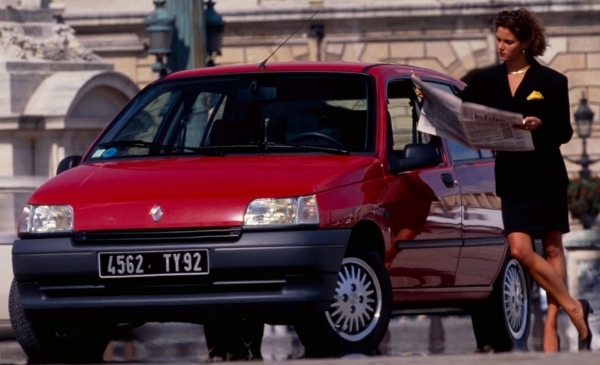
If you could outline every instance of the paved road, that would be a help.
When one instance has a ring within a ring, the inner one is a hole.
[[[303,350],[294,332],[282,326],[273,327],[266,326],[262,349],[264,363],[286,363],[292,365],[348,365],[445,364],[477,365],[482,364],[505,365],[525,364],[530,365],[600,365],[600,351],[584,354],[577,353],[571,348],[573,344],[570,340],[575,334],[568,324],[566,318],[561,318],[561,328],[566,329],[561,334],[562,353],[551,355],[533,351],[536,346],[536,336],[531,336],[529,347],[532,351],[523,353],[493,354],[474,354],[475,344],[469,317],[452,316],[448,317],[426,317],[402,317],[394,320],[391,324],[388,336],[380,349],[383,355],[375,357],[351,356],[340,359],[327,359],[309,360],[301,359]],[[209,362],[202,327],[198,325],[184,324],[147,324],[121,338],[117,338],[112,341],[105,358],[108,363],[163,364],[205,364]],[[0,342],[0,364],[26,364],[27,360],[17,343],[13,341]],[[600,316],[594,314],[591,325],[597,330],[600,326]],[[594,348],[600,349],[600,335],[595,335]],[[240,364],[249,362],[231,362],[228,364]]]

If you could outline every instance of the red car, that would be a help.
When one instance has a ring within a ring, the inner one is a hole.
[[[257,328],[253,352],[259,346],[263,323],[294,325],[309,357],[375,352],[393,316],[409,313],[471,313],[478,349],[501,351],[526,347],[530,324],[529,282],[520,265],[508,255],[494,183],[494,156],[491,151],[473,150],[453,142],[419,132],[416,128],[420,111],[410,74],[452,94],[464,86],[460,81],[439,73],[415,67],[388,64],[307,62],[215,67],[174,73],[148,86],[111,122],[82,157],[72,156],[61,161],[57,175],[32,194],[23,212],[13,247],[14,281],[11,290],[10,314],[16,337],[30,358],[69,361],[98,361],[114,330],[150,322],[176,321],[204,323],[208,341],[225,346],[220,340],[243,342],[248,328]]]

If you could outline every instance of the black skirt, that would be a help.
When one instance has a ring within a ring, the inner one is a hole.
[[[552,194],[519,194],[505,195],[501,197],[502,213],[505,235],[514,232],[522,232],[531,234],[535,238],[541,238],[543,233],[558,230],[564,233],[570,232],[569,224],[567,192],[562,193]]]

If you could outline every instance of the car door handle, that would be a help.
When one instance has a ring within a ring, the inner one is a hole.
[[[457,182],[450,173],[443,173],[441,176],[441,178],[445,186],[449,188],[453,187],[459,184]]]

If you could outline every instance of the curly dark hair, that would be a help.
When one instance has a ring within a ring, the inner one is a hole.
[[[525,54],[530,57],[543,55],[548,45],[546,38],[546,32],[544,27],[540,20],[531,12],[524,8],[520,8],[515,10],[504,10],[498,13],[494,20],[494,29],[501,27],[505,28],[511,31],[520,42],[531,41],[529,47],[525,50]]]

